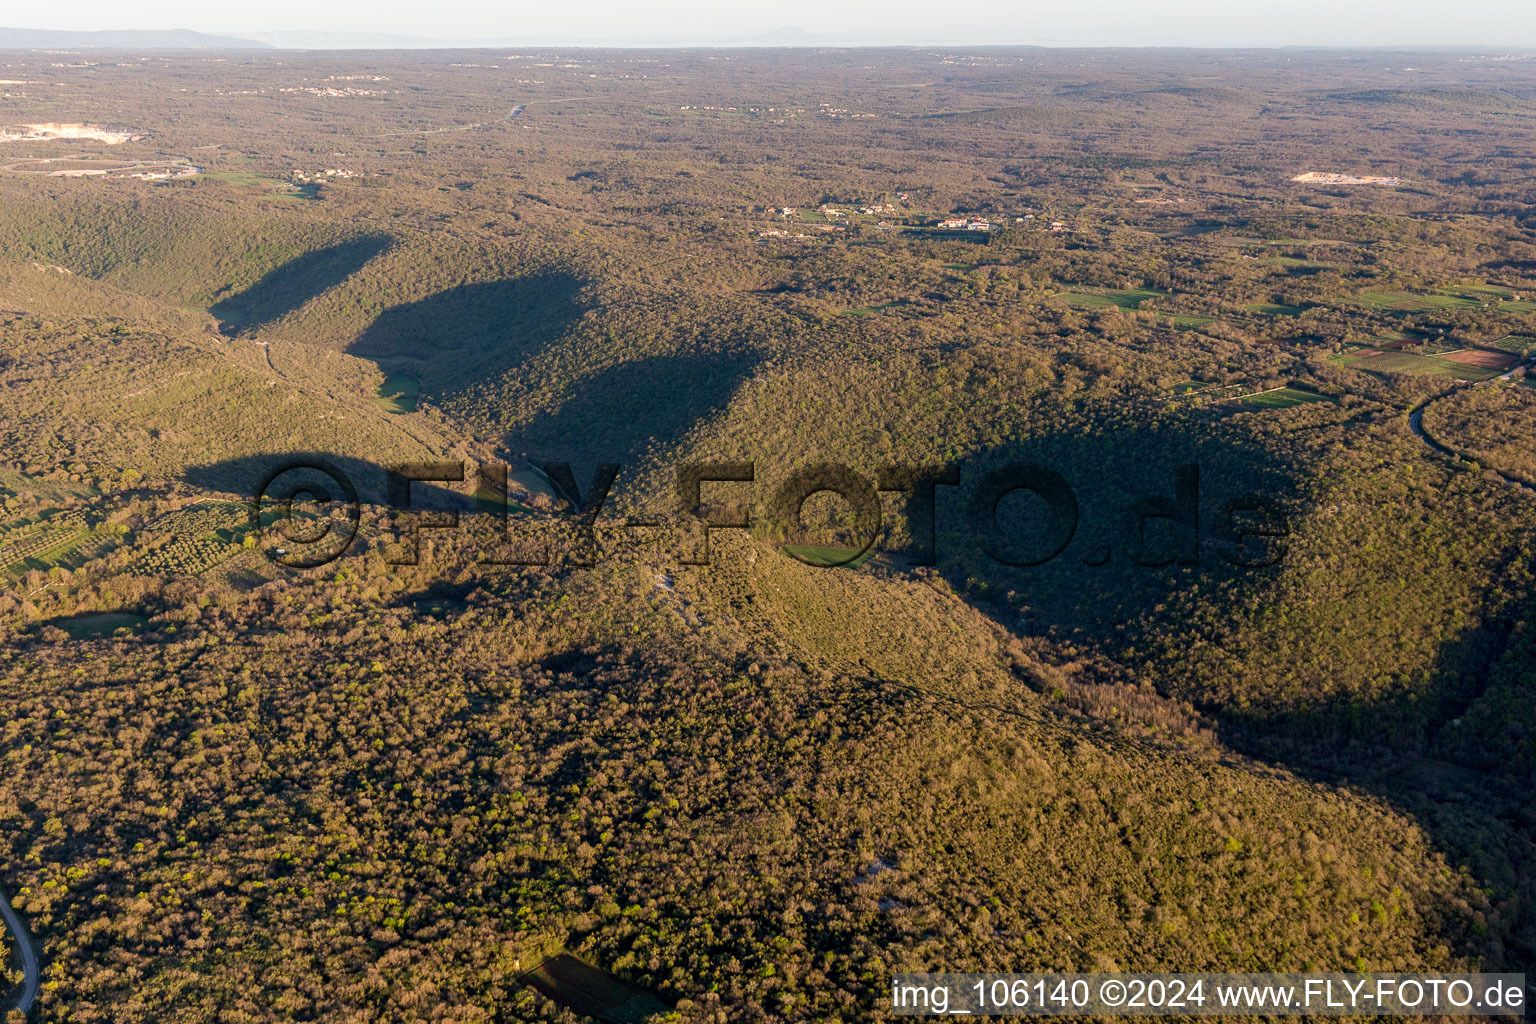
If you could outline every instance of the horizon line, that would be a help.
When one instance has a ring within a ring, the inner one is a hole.
[[[552,37],[467,39],[360,30],[290,29],[269,28],[241,31],[178,28],[166,29],[118,28],[92,29],[23,28],[0,25],[0,51],[107,50],[272,50],[289,52],[341,50],[395,51],[499,49],[509,47],[556,47],[595,50],[854,50],[962,47],[970,49],[1255,51],[1452,52],[1478,51],[1536,53],[1536,42],[1519,44],[1487,42],[1465,43],[1385,42],[1355,43],[1292,42],[1288,43],[1231,42],[1211,43],[1170,41],[1131,43],[1083,43],[1056,39],[1007,41],[960,39],[881,40],[820,36],[789,26],[747,37],[696,40],[642,39],[592,41],[575,37]],[[171,42],[90,40],[113,35],[191,37],[187,46]],[[61,36],[59,40],[7,44],[6,36]]]

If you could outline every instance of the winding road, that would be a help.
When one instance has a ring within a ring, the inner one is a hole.
[[[1422,423],[1423,415],[1429,406],[1456,393],[1458,387],[1452,389],[1426,401],[1409,412],[1408,424],[1412,434],[1437,453],[1445,456],[1479,464],[1471,455],[1454,450],[1436,440],[1425,431]],[[1536,487],[1522,480],[1512,478],[1496,470],[1491,470],[1505,483],[1529,494],[1536,495]],[[1528,1003],[1536,999],[1536,984],[1528,983],[1526,989]],[[1515,951],[1529,960],[1536,959],[1531,950],[1515,947]]]
[[[1424,413],[1431,405],[1452,395],[1459,389],[1453,389],[1433,398],[1427,400],[1409,413],[1408,422],[1411,432],[1426,445],[1441,455],[1481,465],[1479,461],[1470,454],[1450,448],[1436,440],[1425,431],[1422,422]],[[1511,477],[1497,470],[1489,469],[1505,483],[1512,487],[1530,494],[1536,495],[1536,488],[1525,481]]]
[[[20,998],[14,1007],[24,1014],[29,1014],[40,990],[40,966],[35,947],[30,936],[3,893],[0,891],[0,917],[3,917],[7,932],[13,939],[21,955],[24,977]]]

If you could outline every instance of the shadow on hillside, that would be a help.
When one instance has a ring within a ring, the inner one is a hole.
[[[756,363],[756,355],[696,353],[645,356],[580,376],[576,367],[551,408],[529,419],[497,404],[498,381],[568,335],[587,309],[580,299],[585,280],[565,272],[540,272],[523,277],[464,285],[386,311],[348,347],[349,354],[372,360],[388,373],[408,374],[420,381],[423,394],[473,393],[474,401],[509,426],[500,441],[504,451],[527,454],[537,461],[571,463],[582,482],[597,464],[635,465],[651,450],[663,450],[679,441],[698,421],[724,408],[738,385]]]
[[[1284,540],[1257,536],[1257,530],[1279,530],[1286,518],[1297,514],[1297,487],[1303,469],[1260,449],[1238,450],[1221,440],[1199,440],[1197,426],[1136,425],[1095,427],[1091,433],[1054,432],[964,459],[962,486],[939,489],[938,544],[941,571],[976,604],[1019,633],[1102,642],[1123,640],[1172,597],[1193,588],[1223,587],[1274,576]],[[982,501],[983,482],[989,480],[1023,485],[1005,494]],[[1009,471],[1009,466],[1037,466],[1041,469]]]
[[[306,253],[269,271],[250,287],[239,293],[220,298],[208,311],[220,320],[221,329],[227,333],[253,330],[295,311],[314,298],[343,282],[376,256],[388,249],[392,242],[389,235],[369,235]]]
[[[423,392],[431,394],[493,381],[567,333],[586,310],[578,299],[585,281],[566,272],[539,272],[528,276],[460,285],[420,300],[387,309],[347,348],[350,354],[376,362],[387,373],[405,373],[421,381]]]
[[[1329,532],[1361,528],[1357,519],[1335,521],[1328,509],[1309,508],[1305,496],[1314,468],[1276,442],[1227,433],[1200,442],[1190,432],[1147,424],[1047,436],[977,455],[965,463],[962,487],[939,489],[939,571],[978,608],[1017,634],[1047,638],[1065,661],[1095,649],[1216,720],[1222,741],[1237,750],[1329,786],[1342,785],[1380,797],[1417,822],[1453,864],[1464,865],[1504,910],[1486,938],[1454,908],[1436,908],[1458,940],[1458,953],[1491,958],[1483,969],[1526,969],[1536,951],[1536,877],[1523,867],[1536,836],[1536,815],[1527,808],[1530,780],[1508,766],[1533,718],[1504,709],[1497,717],[1508,734],[1482,737],[1504,756],[1462,757],[1440,734],[1477,705],[1510,639],[1512,618],[1536,618],[1530,596],[1510,607],[1486,605],[1481,624],[1425,623],[1423,608],[1370,594],[1372,575],[1322,581],[1319,566],[1347,574],[1353,548],[1375,549],[1412,532],[1383,529],[1379,536]],[[1069,486],[1076,516],[1051,515],[1066,504],[1065,491],[1054,493],[1054,505],[1027,490],[995,503],[978,484],[997,468],[1020,462],[1045,466]],[[1431,656],[1391,648],[1388,637],[1424,633],[1438,638]],[[1198,502],[1181,502],[1175,473],[1183,466],[1198,466]],[[1410,524],[1437,508],[1432,492],[1416,507],[1379,509]],[[1237,538],[1237,523],[1248,529],[1288,529],[1292,538]],[[1422,581],[1480,592],[1487,579]],[[1016,563],[1043,560],[1039,565],[1009,565],[984,553],[978,537]],[[1273,509],[1232,519],[1230,509],[1267,504]],[[996,508],[994,534],[972,519],[980,504],[986,520]],[[1382,691],[1382,676],[1397,680],[1386,698],[1350,695]],[[1315,650],[1317,658],[1289,660],[1273,652]],[[1320,691],[1342,680],[1346,684],[1338,697]],[[1392,468],[1366,465],[1359,473],[1390,473]],[[1331,619],[1307,611],[1337,605]],[[1506,928],[1514,934],[1501,949],[1497,935]],[[1306,581],[1317,580],[1324,593],[1310,594]],[[1398,571],[1416,560],[1401,551]]]
[[[538,461],[568,462],[584,469],[601,464],[636,465],[651,451],[663,452],[677,444],[696,423],[725,408],[740,382],[750,373],[757,360],[753,356],[692,354],[643,358],[623,363],[574,382],[558,409],[506,434],[501,442],[508,451],[525,452]]]
[[[385,505],[388,497],[388,470],[395,467],[368,460],[322,452],[306,451],[246,456],[189,468],[183,476],[188,483],[206,490],[233,494],[248,502],[255,500],[266,485],[266,497],[302,486],[311,486],[338,503],[354,492],[362,505]],[[449,489],[456,485],[413,482],[410,488],[412,508],[473,511],[473,497]],[[476,471],[475,465],[465,465],[462,472],[471,479]]]

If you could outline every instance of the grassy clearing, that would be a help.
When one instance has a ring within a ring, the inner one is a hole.
[[[1259,302],[1246,305],[1242,308],[1248,312],[1272,316],[1296,316],[1305,311],[1304,307],[1278,303]]]
[[[655,1014],[666,1012],[668,1008],[656,997],[607,972],[591,966],[566,953],[561,953],[542,962],[522,976],[522,981],[546,997],[578,1014],[611,1024],[640,1024]]]
[[[1175,384],[1171,389],[1172,393],[1179,395],[1187,394],[1200,391],[1211,386],[1209,383],[1192,379]]]
[[[881,311],[906,305],[900,300],[872,306],[858,307],[842,311],[837,315],[846,316],[861,316],[873,314]]]
[[[200,178],[231,185],[266,189],[270,191],[263,198],[272,198],[296,200],[316,199],[318,195],[319,185],[314,183],[295,185],[283,179],[273,178],[250,172],[234,171],[212,171],[201,174]]]
[[[875,550],[873,546],[855,558],[855,549],[836,547],[786,545],[781,548],[782,553],[812,565],[824,567],[835,567],[858,568],[875,556]]]
[[[1282,268],[1288,270],[1296,270],[1314,272],[1328,269],[1330,265],[1299,258],[1275,255],[1261,258],[1255,261],[1263,266]]]
[[[1150,299],[1168,294],[1159,290],[1147,288],[1110,290],[1100,292],[1074,291],[1059,293],[1059,297],[1078,308],[1097,309],[1116,307],[1126,309],[1136,309]]]
[[[112,635],[121,630],[136,632],[144,628],[148,623],[148,619],[141,615],[123,612],[79,614],[56,620],[50,624],[62,629],[73,639],[82,639]]]
[[[1288,408],[1300,405],[1337,401],[1333,397],[1293,387],[1286,387],[1242,397],[1239,401],[1244,405],[1263,408]]]
[[[374,403],[387,412],[397,414],[413,412],[417,409],[420,393],[420,382],[416,378],[402,374],[391,374],[378,388]]]
[[[1216,322],[1218,318],[1214,317],[1192,314],[1174,313],[1166,317],[1178,329],[1195,329],[1207,326]]]
[[[286,183],[279,183],[279,189],[263,197],[265,198],[295,201],[300,201],[317,199],[320,191],[320,184],[311,182],[297,185],[290,185]]]

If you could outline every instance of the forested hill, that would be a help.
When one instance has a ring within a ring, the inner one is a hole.
[[[0,886],[26,919],[44,960],[37,1020],[868,1020],[880,1017],[893,971],[1521,971],[1536,963],[1532,552],[1536,545],[1536,253],[1529,168],[1536,100],[1524,63],[1477,54],[962,51],[520,51],[5,57],[0,180]],[[813,480],[840,484],[783,513]]]

